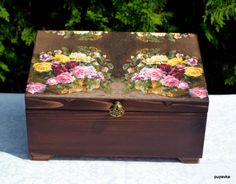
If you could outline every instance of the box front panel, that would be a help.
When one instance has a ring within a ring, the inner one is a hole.
[[[30,153],[36,153],[62,155],[87,156],[113,156],[136,157],[156,157],[177,158],[181,157],[194,158],[201,158],[203,146],[206,120],[206,113],[167,113],[145,112],[125,112],[125,116],[118,118],[111,117],[108,112],[96,111],[70,111],[48,110],[27,110],[27,116],[29,147]]]

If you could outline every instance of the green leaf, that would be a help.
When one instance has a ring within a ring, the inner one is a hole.
[[[107,63],[107,67],[111,70],[114,68],[113,64],[109,63]]]
[[[175,50],[173,50],[168,53],[168,57],[173,58],[176,56],[176,52],[178,51]]]
[[[0,78],[2,82],[5,82],[5,78],[6,79],[2,72],[0,72]]]
[[[26,27],[28,28],[24,28],[21,34],[21,38],[25,43],[27,46],[31,45],[34,41],[36,33],[34,32],[32,27]]]
[[[9,22],[9,16],[10,16],[6,9],[0,5],[0,18],[4,19],[5,21]]]
[[[61,48],[61,49],[64,54],[67,55],[71,52],[70,51],[68,48],[64,47]]]
[[[100,84],[101,86],[104,90],[105,92],[110,93],[113,91],[111,89],[108,82],[103,81],[102,80]]]
[[[123,92],[126,93],[130,92],[134,87],[134,82],[130,82],[132,83],[128,83],[123,89]]]
[[[0,42],[0,57],[4,52],[5,48],[1,41]]]
[[[130,66],[130,64],[125,64],[122,66],[123,70],[127,70]]]
[[[8,72],[9,72],[9,69],[7,65],[2,62],[0,62],[0,68],[5,71]]]
[[[80,11],[77,9],[78,8],[73,6],[72,9],[71,16],[67,23],[65,25],[66,28],[74,28],[74,26],[78,24],[78,22],[79,24],[81,20]]]

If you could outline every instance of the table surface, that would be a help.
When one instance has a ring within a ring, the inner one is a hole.
[[[24,94],[0,94],[0,184],[74,184],[146,184],[156,184],[168,184],[173,183],[177,184],[188,183],[198,184],[200,183],[209,184],[213,183],[228,184],[236,183],[236,102],[236,95],[209,95],[210,102],[207,123],[203,157],[198,164],[183,164],[174,159],[125,159],[93,158],[75,157],[77,158],[59,157],[49,161],[33,161],[29,160],[27,149],[27,136],[25,115],[24,98]],[[225,178],[219,179],[218,176],[228,176],[231,178]]]

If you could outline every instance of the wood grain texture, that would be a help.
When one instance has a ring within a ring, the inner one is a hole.
[[[175,158],[201,158],[202,154],[206,120],[206,113],[171,113],[143,112],[126,112],[124,116],[120,118],[113,118],[107,112],[93,111],[68,111],[64,110],[63,113],[58,110],[27,110],[27,121],[29,148],[29,152],[51,155],[98,156],[131,157],[152,157]]]
[[[26,109],[49,109],[72,110],[91,110],[104,111],[108,111],[111,106],[117,99],[95,99],[89,98],[91,99],[68,98],[35,98],[26,98]],[[152,112],[208,112],[208,102],[191,102],[171,101],[167,101],[161,100],[163,101],[154,100],[124,99],[119,99],[125,110],[125,111],[140,112],[147,112],[145,111]]]

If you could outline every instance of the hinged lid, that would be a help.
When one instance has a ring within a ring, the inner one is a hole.
[[[80,110],[108,110],[115,101],[120,101],[123,105],[126,111],[148,111],[171,112],[206,112],[208,107],[208,100],[205,80],[197,38],[196,34],[164,33],[138,32],[116,32],[88,31],[38,31],[34,49],[26,93],[26,109],[57,109]]]

